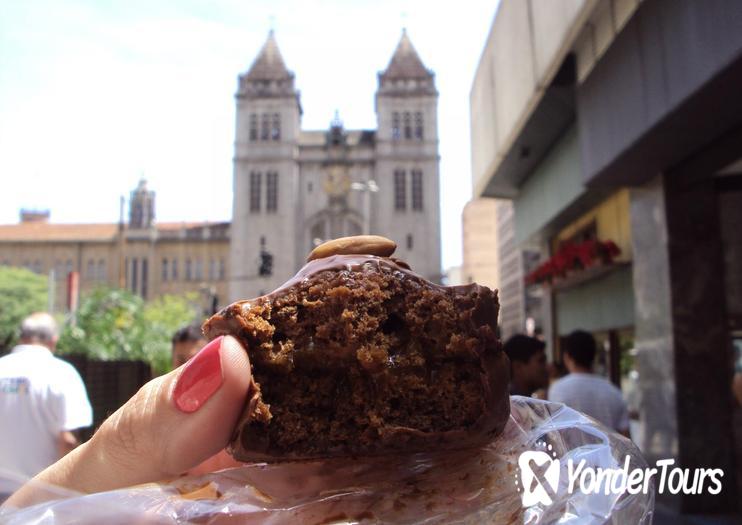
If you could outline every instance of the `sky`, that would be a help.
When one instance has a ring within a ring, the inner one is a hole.
[[[461,264],[461,210],[471,196],[469,91],[498,0],[451,2],[439,0],[180,0],[176,2],[163,0],[0,0],[0,220],[0,224],[17,223],[20,208],[50,209],[52,223],[117,222],[120,196],[131,192],[142,177],[156,193],[156,212],[158,221],[231,220],[236,77],[248,69],[272,28],[288,68],[294,71],[303,107],[302,129],[326,129],[336,109],[348,129],[375,129],[374,97],[378,72],[386,68],[404,27],[426,66],[435,72],[438,94],[443,268]]]

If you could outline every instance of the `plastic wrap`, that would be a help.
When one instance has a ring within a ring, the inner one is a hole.
[[[641,468],[648,467],[635,445],[583,415],[560,404],[516,396],[511,397],[511,416],[504,432],[495,442],[479,450],[361,459],[342,459],[276,464],[254,464],[197,477],[182,477],[166,483],[144,485],[96,494],[72,496],[19,510],[6,510],[0,513],[0,522],[9,524],[104,523],[294,524],[387,523],[421,524],[453,523],[543,524],[547,523],[586,524],[650,524],[654,503],[654,487],[650,484],[647,493],[585,493],[568,490],[567,460],[602,469]],[[524,508],[523,479],[518,460],[523,451],[547,450],[559,469],[558,486],[549,504],[540,502]]]

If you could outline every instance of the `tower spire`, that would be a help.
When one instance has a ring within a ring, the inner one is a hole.
[[[291,78],[291,74],[287,68],[279,49],[276,41],[273,28],[270,28],[267,39],[247,73],[246,78],[248,81],[257,80],[282,80]]]

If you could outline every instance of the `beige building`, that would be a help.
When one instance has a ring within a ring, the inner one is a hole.
[[[302,108],[293,73],[287,70],[272,31],[249,70],[239,78],[236,100],[236,129],[234,164],[234,196],[231,255],[232,269],[230,295],[232,299],[255,296],[274,289],[295,273],[304,263],[306,255],[314,246],[330,238],[367,233],[384,235],[397,241],[397,255],[408,261],[417,272],[434,281],[441,281],[437,97],[433,72],[427,69],[404,31],[386,70],[379,73],[375,101],[377,129],[345,129],[337,114],[326,130],[305,130],[301,128]]]
[[[499,203],[496,199],[480,198],[469,201],[465,206],[462,214],[463,236],[463,249],[462,280],[466,283],[476,282],[494,289],[500,289],[499,256],[497,248],[497,211]]]
[[[155,223],[154,218],[154,192],[148,191],[143,180],[131,196],[129,221],[122,224],[56,224],[49,222],[49,212],[22,212],[20,224],[0,225],[0,265],[24,267],[40,274],[47,275],[54,284],[51,288],[54,311],[66,311],[68,303],[68,275],[76,271],[79,276],[79,292],[83,294],[99,286],[123,287],[147,299],[165,294],[198,293],[205,313],[211,312],[215,304],[225,304],[227,295],[229,244],[229,223]]]

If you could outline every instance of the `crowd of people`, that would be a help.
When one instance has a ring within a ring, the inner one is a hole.
[[[60,334],[54,318],[46,313],[34,313],[24,320],[20,328],[20,343],[7,355],[0,359],[0,420],[4,423],[0,436],[0,502],[6,499],[23,483],[44,471],[46,482],[55,482],[64,476],[68,487],[84,488],[84,480],[105,486],[105,477],[115,486],[132,474],[131,483],[140,482],[141,458],[134,458],[121,475],[111,474],[107,465],[101,467],[103,475],[87,468],[71,482],[77,464],[94,463],[94,459],[68,459],[66,468],[56,468],[59,459],[64,457],[78,445],[75,430],[92,425],[92,409],[81,377],[72,365],[53,355]],[[190,450],[185,459],[179,457],[175,467],[163,458],[170,474],[199,474],[237,465],[223,450],[229,435],[213,426],[180,421],[183,416],[198,411],[211,396],[225,396],[229,399],[222,407],[214,404],[201,416],[205,421],[217,418],[236,419],[242,407],[245,388],[251,374],[244,350],[233,338],[219,338],[211,342],[206,341],[198,325],[178,329],[172,339],[172,364],[174,371],[145,385],[124,407],[106,421],[99,432],[113,440],[132,413],[166,412],[158,426],[199,425],[196,432],[219,433],[210,450]],[[508,339],[503,347],[511,362],[510,395],[532,396],[562,403],[588,415],[618,432],[629,435],[629,422],[627,406],[618,388],[592,371],[597,349],[593,335],[577,330],[565,338],[562,345],[563,366],[547,362],[546,344],[541,339],[519,334]],[[94,448],[96,457],[101,456],[100,447],[112,453],[101,437],[97,443],[81,447],[69,456],[88,456],[92,453],[79,450]],[[149,429],[143,438],[149,448],[158,446],[157,430]],[[125,424],[138,426],[139,420]]]
[[[563,362],[561,366],[557,363],[547,364],[546,345],[541,339],[520,334],[511,337],[503,344],[503,349],[510,359],[511,367],[511,380],[510,391],[511,395],[531,396],[561,403],[577,410],[595,419],[607,427],[629,437],[629,410],[620,390],[604,377],[592,372],[597,350],[595,338],[588,332],[576,330],[563,339],[562,350]],[[566,371],[566,375],[562,373],[562,365]]]

